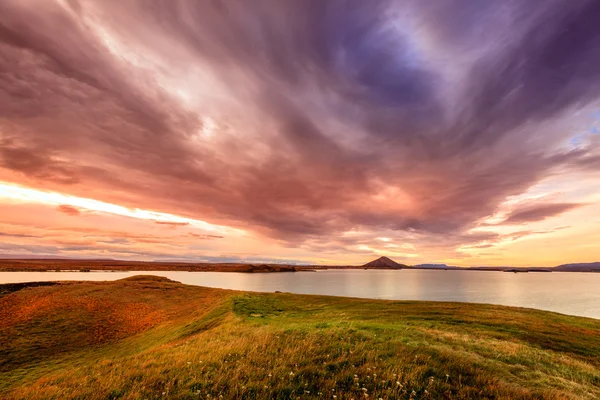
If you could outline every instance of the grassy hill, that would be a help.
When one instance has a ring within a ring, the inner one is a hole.
[[[0,399],[219,399],[283,399],[294,398],[357,399],[362,398],[403,399],[600,399],[600,321],[533,310],[485,305],[426,302],[383,301],[285,294],[262,294],[186,286],[163,278],[143,276],[112,282],[62,283],[55,285],[31,287],[16,285],[0,290]]]

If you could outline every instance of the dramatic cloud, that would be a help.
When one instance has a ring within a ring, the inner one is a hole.
[[[556,203],[554,204],[541,204],[518,210],[513,212],[505,219],[503,223],[508,224],[517,224],[540,221],[553,216],[558,215],[578,207],[582,207],[582,204],[566,203]]]
[[[473,230],[511,197],[520,195],[546,179],[570,172],[600,180],[600,142],[597,126],[600,115],[600,2],[591,0],[572,2],[560,0],[503,1],[453,0],[437,2],[379,0],[283,1],[274,0],[201,2],[192,0],[149,1],[3,0],[0,9],[0,180],[141,209],[153,210],[245,230],[290,247],[303,246],[314,251],[372,251],[382,234],[397,241],[386,247],[410,258],[431,247],[455,250],[462,245],[488,246]],[[529,223],[573,209],[579,199],[529,210],[517,210],[506,218],[507,223]],[[186,223],[162,221],[157,223],[184,228]],[[361,240],[346,233],[363,232]],[[407,243],[418,249],[401,247]]]

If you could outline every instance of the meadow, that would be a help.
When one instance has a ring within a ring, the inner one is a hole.
[[[5,286],[0,292],[0,399],[13,399],[407,399],[600,399],[600,320],[569,316],[536,310],[477,304],[401,301],[384,301],[277,293],[264,294],[188,286],[159,277],[139,276],[113,282],[92,282]]]

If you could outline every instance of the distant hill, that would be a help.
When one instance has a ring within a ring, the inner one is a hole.
[[[368,263],[363,265],[364,268],[385,269],[397,269],[408,268],[408,266],[403,264],[398,263],[385,256],[379,258]]]
[[[242,270],[240,267],[240,272],[249,272],[253,273],[266,272],[296,272],[296,268],[293,266],[268,264],[264,264],[256,265],[252,264],[247,267],[249,268]]]
[[[593,262],[591,263],[577,263],[565,264],[554,267],[552,270],[556,271],[573,272],[586,272],[595,271],[600,272],[600,262]]]

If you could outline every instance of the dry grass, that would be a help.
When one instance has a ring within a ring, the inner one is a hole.
[[[472,304],[417,302],[396,302],[282,294],[254,294],[181,285],[162,278],[143,277],[108,283],[82,283],[25,289],[0,298],[0,360],[0,398],[19,399],[196,399],[200,398],[267,399],[301,398],[374,399],[600,399],[600,321],[531,310]],[[101,334],[97,340],[95,328],[101,326]]]

